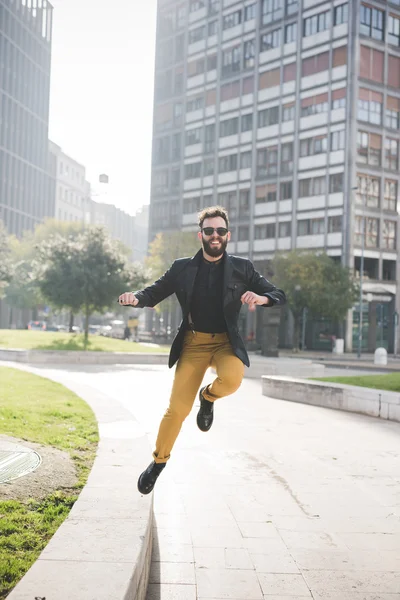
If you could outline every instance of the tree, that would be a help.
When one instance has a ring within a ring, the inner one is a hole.
[[[146,277],[146,270],[140,265],[130,265],[127,261],[118,244],[111,240],[102,227],[86,228],[76,239],[66,239],[59,236],[44,242],[38,247],[39,257],[36,267],[37,279],[40,290],[49,303],[59,308],[67,307],[74,313],[82,310],[85,315],[85,348],[87,348],[89,319],[93,312],[101,312],[110,307],[115,305],[116,300],[121,293],[136,286],[140,287],[144,285]]]
[[[273,260],[272,264],[276,279],[286,294],[288,305],[294,317],[294,347],[299,348],[300,318],[305,307],[314,316],[320,316],[339,322],[343,320],[347,312],[353,305],[357,298],[358,291],[350,270],[335,261],[325,253],[314,253],[294,250],[286,254],[277,254]]]
[[[0,298],[4,295],[4,291],[6,287],[11,280],[12,276],[12,267],[10,253],[10,248],[9,239],[6,231],[2,221],[0,221]]]

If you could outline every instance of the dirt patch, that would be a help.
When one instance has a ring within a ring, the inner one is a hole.
[[[41,456],[42,461],[39,467],[33,472],[6,483],[0,485],[0,500],[14,500],[23,501],[33,498],[39,500],[44,498],[56,490],[67,492],[77,493],[77,491],[71,489],[78,481],[75,465],[73,461],[68,453],[51,447],[3,435],[0,435],[0,441],[10,442],[22,445],[35,451]]]

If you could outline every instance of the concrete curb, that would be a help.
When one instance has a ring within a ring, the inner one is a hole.
[[[399,393],[336,383],[315,381],[285,377],[262,376],[262,394],[274,398],[352,412],[359,413],[392,421],[400,422],[400,397]]]
[[[98,421],[100,438],[96,458],[87,482],[68,517],[54,535],[37,560],[9,595],[8,600],[32,600],[36,597],[52,600],[68,600],[75,598],[82,600],[145,600],[151,561],[153,521],[153,495],[141,496],[136,487],[138,475],[149,461],[151,451],[147,437],[139,424],[125,408],[89,387],[68,380],[61,374],[55,373],[49,378],[66,386],[86,401],[93,410]],[[35,370],[15,365],[6,365],[35,373]]]
[[[139,353],[76,351],[31,350],[21,349],[0,349],[0,361],[11,361],[20,363],[39,364],[140,364],[168,364],[168,353]]]

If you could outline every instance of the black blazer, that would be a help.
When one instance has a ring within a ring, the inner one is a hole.
[[[260,295],[266,296],[272,300],[274,305],[283,305],[286,301],[285,293],[276,287],[257,272],[250,260],[230,255],[225,253],[224,258],[223,291],[223,304],[228,336],[235,354],[246,366],[250,365],[249,358],[238,329],[238,317],[242,305],[240,296],[248,290]],[[195,280],[202,256],[202,249],[194,257],[177,259],[166,273],[150,286],[134,293],[139,301],[138,308],[153,307],[175,292],[182,309],[183,319],[171,347],[169,359],[169,368],[177,362],[181,353],[186,328],[187,318],[190,310]]]

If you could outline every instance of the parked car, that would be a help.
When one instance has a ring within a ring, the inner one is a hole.
[[[32,320],[28,322],[28,327],[27,325],[28,330],[35,331],[46,331],[47,326],[45,321],[32,321]]]

